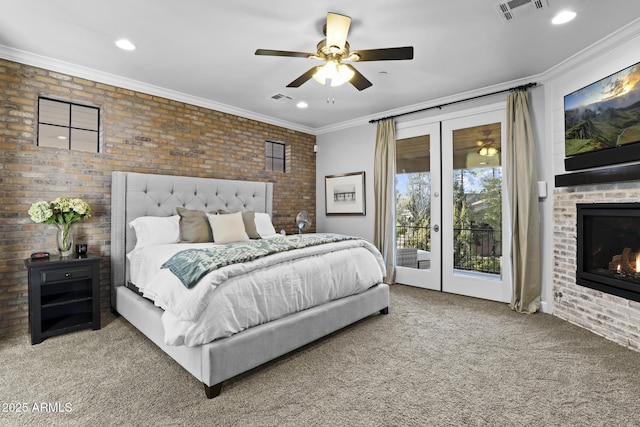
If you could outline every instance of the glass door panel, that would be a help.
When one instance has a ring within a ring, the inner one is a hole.
[[[503,230],[507,230],[505,187],[502,168],[503,160],[504,111],[500,110],[443,122],[443,179],[443,228],[442,232],[443,246],[443,291],[507,302],[510,298],[510,282],[508,272],[508,263],[503,262],[503,254],[508,254],[508,239],[503,239]]]
[[[436,123],[405,128],[399,128],[397,132],[396,153],[396,282],[437,290],[441,290],[440,275],[440,234],[432,228],[434,224],[439,224],[440,212],[440,144],[439,127]]]

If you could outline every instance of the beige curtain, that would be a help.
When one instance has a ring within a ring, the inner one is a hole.
[[[395,121],[391,119],[386,121],[378,122],[377,129],[375,153],[374,178],[375,214],[374,244],[380,251],[384,258],[386,266],[385,282],[391,284],[395,281],[395,176],[396,165],[395,148],[396,143],[395,134]]]
[[[513,310],[523,313],[534,313],[539,309],[541,290],[541,263],[539,225],[539,208],[538,204],[536,160],[528,103],[528,92],[518,91],[509,95],[507,108],[506,165],[512,229],[511,265],[513,276],[513,293],[510,306]]]

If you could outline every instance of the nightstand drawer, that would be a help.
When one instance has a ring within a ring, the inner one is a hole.
[[[41,272],[41,284],[44,285],[57,282],[73,280],[90,279],[92,276],[92,267],[78,267],[76,268],[61,269],[51,270],[45,270]]]

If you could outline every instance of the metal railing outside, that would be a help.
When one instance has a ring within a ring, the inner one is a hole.
[[[501,255],[502,240],[501,231],[488,228],[455,228],[454,233],[454,268],[459,270],[474,271],[492,274],[501,274]],[[415,248],[421,250],[430,250],[430,243],[429,226],[418,227],[397,225],[396,233],[397,248]]]

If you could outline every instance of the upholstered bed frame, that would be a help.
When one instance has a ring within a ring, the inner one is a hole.
[[[272,213],[273,183],[145,174],[126,172],[114,172],[112,177],[111,272],[111,307],[143,333],[189,372],[203,383],[207,397],[212,398],[220,394],[223,381],[256,367],[362,319],[378,312],[387,314],[389,301],[387,284],[379,284],[360,294],[344,298],[248,329],[229,337],[196,347],[172,346],[164,344],[164,334],[161,320],[162,310],[127,287],[129,277],[127,254],[135,247],[135,232],[127,226],[133,219],[143,216],[170,216],[176,214],[176,207],[207,211],[222,209],[232,212],[242,210]]]

